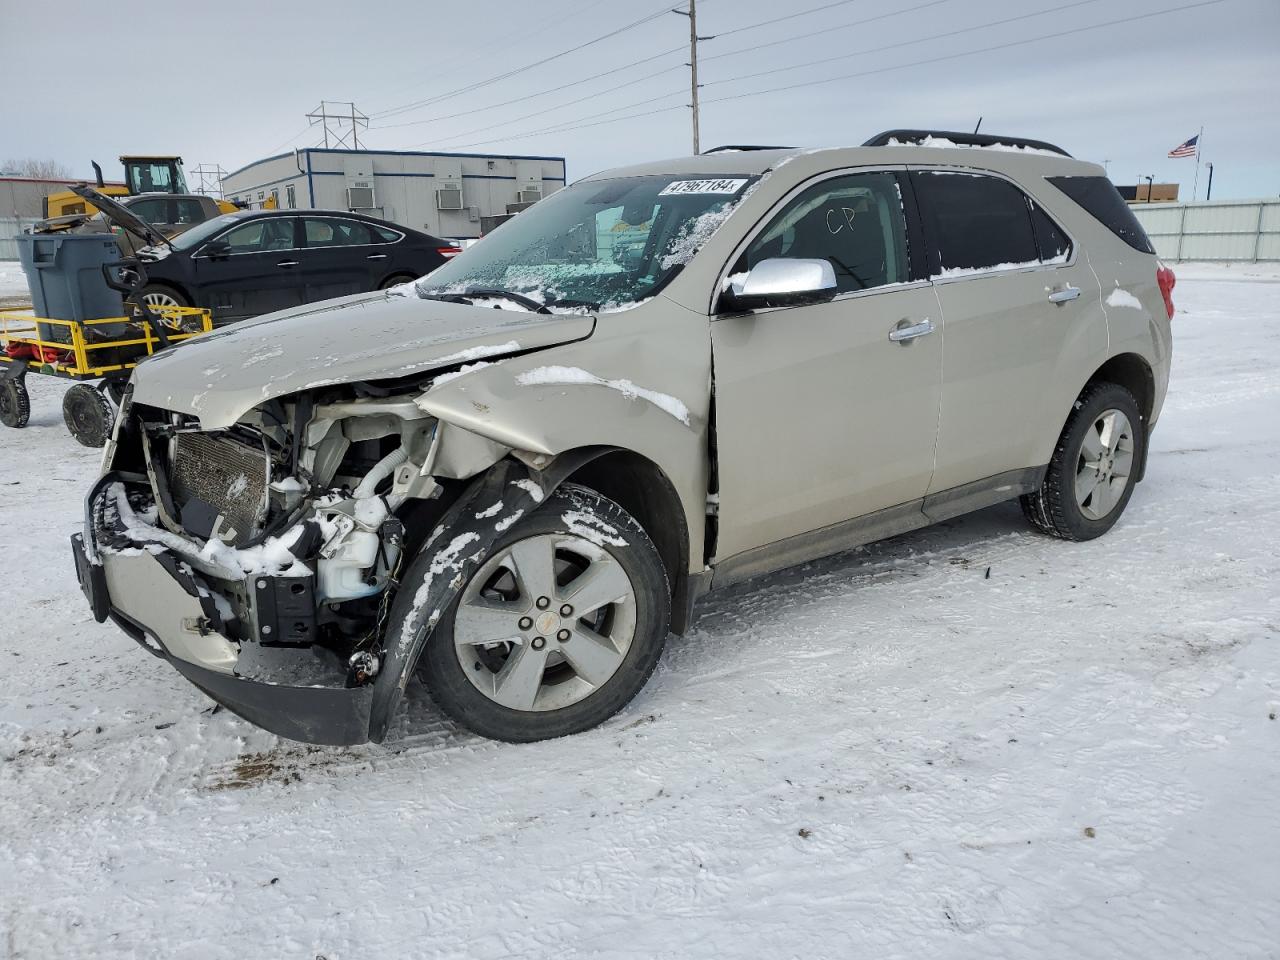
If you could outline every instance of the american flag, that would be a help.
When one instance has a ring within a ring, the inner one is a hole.
[[[1179,158],[1196,156],[1197,152],[1198,135],[1189,139],[1176,147],[1168,153],[1168,158]]]

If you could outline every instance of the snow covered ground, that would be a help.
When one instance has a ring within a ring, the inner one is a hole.
[[[25,276],[19,263],[15,261],[0,261],[0,309],[10,307],[25,306],[30,304],[30,295]]]
[[[0,429],[0,541],[4,563],[0,634],[0,957],[247,958],[494,957],[760,958],[1238,958],[1280,954],[1280,315],[1276,268],[1178,267],[1175,370],[1147,476],[1115,531],[1092,544],[1068,545],[1031,533],[1010,504],[755,583],[708,601],[695,633],[672,642],[647,691],[605,727],[561,742],[504,746],[463,734],[436,715],[419,688],[392,739],[382,747],[310,749],[261,732],[223,711],[113,628],[92,623],[75,587],[67,547],[98,454],[77,446],[61,426],[58,384],[33,376],[33,424],[24,434]]]

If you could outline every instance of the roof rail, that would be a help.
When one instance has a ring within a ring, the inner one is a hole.
[[[960,145],[980,147],[986,146],[1005,145],[1030,148],[1049,151],[1067,157],[1072,156],[1056,145],[1043,141],[1019,137],[937,130],[903,129],[896,129],[883,132],[865,141],[864,146],[888,146],[892,140],[908,143],[919,143],[929,137],[949,140]]]
[[[758,145],[732,144],[717,146],[701,152],[703,155],[721,152],[746,151],[778,150],[787,149],[795,149],[794,147],[774,145]]]

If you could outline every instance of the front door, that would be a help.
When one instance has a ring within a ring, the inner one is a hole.
[[[926,280],[913,281],[899,175],[887,170],[823,178],[788,200],[751,241],[732,271],[738,273],[768,258],[827,259],[836,271],[839,293],[832,302],[716,317],[712,324],[720,524],[718,559],[922,498],[932,476],[943,353],[943,335],[935,294]],[[917,336],[893,340],[909,327]]]
[[[203,291],[202,302],[213,310],[215,322],[223,322],[264,314],[302,304],[305,282],[298,270],[300,263],[300,251],[295,236],[296,218],[264,216],[236,226],[209,242],[224,241],[228,246],[224,253],[212,255],[203,248],[193,257],[198,288]]]

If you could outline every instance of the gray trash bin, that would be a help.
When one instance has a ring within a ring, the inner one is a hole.
[[[19,259],[30,289],[35,317],[80,321],[125,316],[122,294],[106,285],[101,266],[121,259],[121,252],[113,235],[56,233],[51,234],[23,234],[16,237]],[[68,343],[71,338],[69,328],[43,323],[38,334],[42,339]],[[95,328],[102,336],[118,336],[122,327],[111,325]]]

